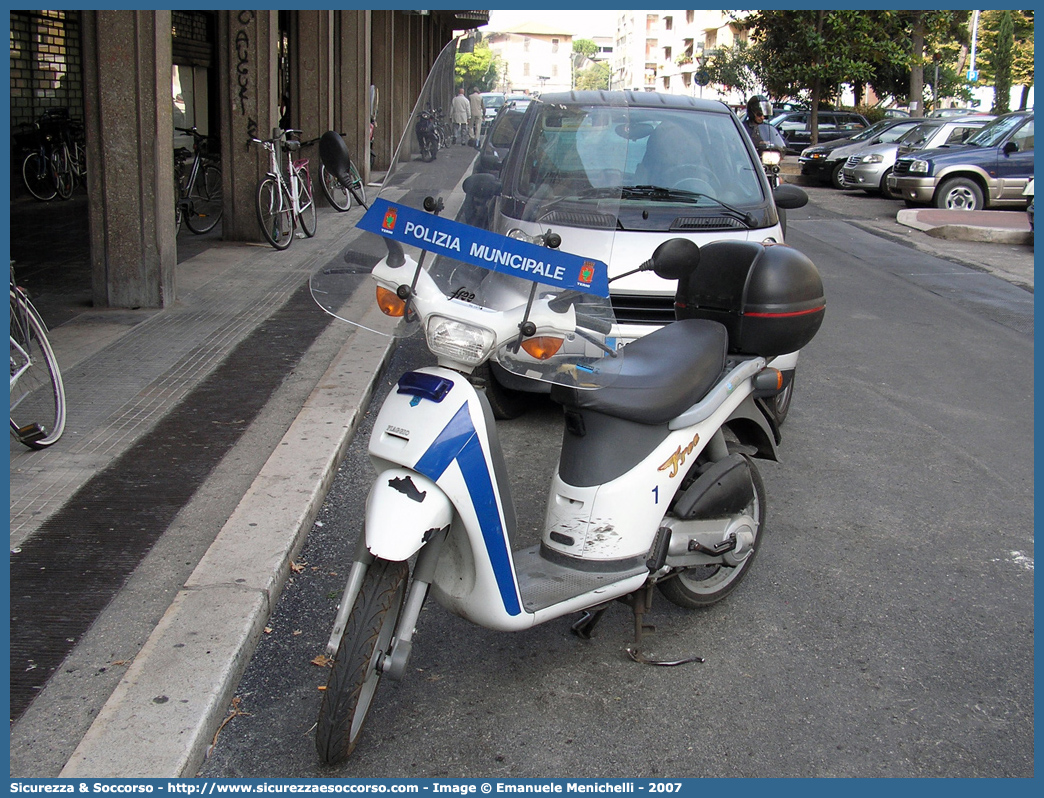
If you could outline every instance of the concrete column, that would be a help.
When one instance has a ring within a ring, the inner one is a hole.
[[[377,86],[379,94],[379,107],[375,142],[376,168],[380,170],[387,169],[394,151],[399,132],[394,127],[395,115],[392,110],[397,100],[395,84],[395,73],[400,70],[401,58],[396,57],[394,50],[394,28],[398,16],[395,11],[373,10],[371,16],[372,47],[371,52],[371,81]]]
[[[223,187],[224,199],[223,236],[226,240],[263,241],[256,215],[255,204],[257,185],[269,168],[269,154],[260,145],[249,143],[251,137],[269,139],[279,119],[277,93],[277,56],[278,10],[218,11],[218,32],[219,90]]]
[[[411,48],[409,16],[397,11],[393,12],[394,22],[391,39],[391,47],[397,67],[393,75],[392,84],[392,96],[390,125],[393,132],[393,145],[403,134],[417,98],[417,92],[412,80],[413,71],[412,66],[417,55]],[[411,140],[416,147],[416,137],[412,135]]]
[[[119,11],[82,11],[82,31],[84,56],[85,122],[87,128],[89,215],[93,299],[95,307],[165,307],[175,300],[176,249],[174,223],[171,78],[171,15],[169,11]]]
[[[334,78],[334,128],[344,133],[349,151],[364,180],[368,182],[370,178],[369,153],[369,87],[372,81],[371,72],[371,10],[342,10],[334,12],[335,67]]]
[[[291,13],[290,32],[290,57],[291,127],[303,131],[302,140],[310,140],[333,128],[334,82],[334,38],[332,10],[302,10]],[[320,204],[325,203],[318,181],[320,162],[317,145],[304,149],[302,154],[309,157],[314,194]]]

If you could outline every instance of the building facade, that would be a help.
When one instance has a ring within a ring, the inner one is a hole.
[[[211,11],[11,11],[11,112],[15,149],[26,144],[36,119],[49,109],[66,108],[71,117],[81,118],[86,133],[88,210],[93,300],[96,307],[164,307],[175,300],[176,249],[173,177],[174,127],[195,127],[218,140],[222,161],[223,198],[222,237],[227,240],[261,240],[254,209],[255,188],[269,167],[265,151],[248,145],[250,137],[269,138],[275,128],[295,127],[311,139],[330,129],[343,132],[350,151],[368,179],[371,85],[379,98],[373,149],[377,169],[388,164],[433,60],[456,32],[476,28],[488,21],[488,11],[283,10]]]

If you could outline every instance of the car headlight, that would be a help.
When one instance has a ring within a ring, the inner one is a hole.
[[[929,174],[931,165],[928,161],[916,159],[918,160],[912,160],[910,166],[910,173],[919,174]]]
[[[492,351],[496,336],[492,330],[463,322],[440,315],[432,315],[427,321],[426,334],[428,347],[434,354],[446,357],[458,363],[473,366],[483,362]]]
[[[801,156],[811,159],[821,159],[825,158],[827,153],[823,151],[819,150],[814,150],[808,149],[803,152]]]
[[[883,161],[883,157],[879,154],[869,154],[871,155],[864,156],[861,160],[862,163],[879,163]]]

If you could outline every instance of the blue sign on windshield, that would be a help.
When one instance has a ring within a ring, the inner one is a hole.
[[[608,297],[607,267],[605,263],[486,231],[445,218],[378,198],[358,223],[358,227],[431,252],[498,272],[562,288]]]

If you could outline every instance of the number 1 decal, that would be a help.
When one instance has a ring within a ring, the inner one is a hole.
[[[654,495],[654,504],[658,504],[659,502],[658,491],[658,486],[654,486],[656,487],[653,487],[652,491]]]

